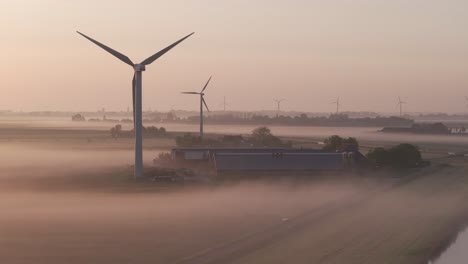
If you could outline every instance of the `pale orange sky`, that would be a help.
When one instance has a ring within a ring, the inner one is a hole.
[[[433,111],[456,112],[468,111],[463,96],[468,94],[468,2],[464,0],[317,0],[277,1],[273,0],[199,1],[126,1],[0,0],[0,109],[23,110],[94,110],[104,107],[110,110],[124,110],[131,104],[131,68],[74,32],[78,30],[129,56],[135,62],[139,62],[192,31],[197,33],[148,67],[143,76],[143,109],[166,110],[173,106],[178,109],[198,109],[198,98],[181,95],[181,91],[199,90],[209,76],[213,74],[212,84],[207,90],[206,98],[212,109],[219,109],[224,94],[232,108],[237,110],[274,109],[273,98],[286,98],[282,109],[302,111],[333,111],[334,106],[329,104],[337,96],[342,97],[342,110],[357,111],[363,110],[389,112],[396,111],[396,99],[399,94],[407,102],[406,111]]]

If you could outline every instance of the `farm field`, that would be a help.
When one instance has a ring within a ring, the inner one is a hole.
[[[420,147],[427,150],[423,155],[433,160],[432,165],[426,168],[399,173],[377,171],[363,174],[349,174],[298,179],[285,175],[280,179],[267,179],[218,184],[183,186],[155,183],[136,183],[131,180],[131,165],[133,161],[133,141],[129,139],[112,139],[106,129],[51,126],[17,126],[10,124],[0,126],[0,211],[0,262],[5,263],[346,263],[425,263],[442,250],[468,221],[467,195],[468,191],[468,161],[466,157],[447,157],[446,152],[463,150],[461,142],[449,143],[418,139]],[[145,162],[149,165],[158,152],[170,150],[175,141],[169,137],[145,139]],[[299,145],[319,147],[320,135],[305,136],[279,130],[279,135],[292,140]],[[393,139],[366,140],[366,134],[356,134],[364,149],[374,145],[394,145]]]

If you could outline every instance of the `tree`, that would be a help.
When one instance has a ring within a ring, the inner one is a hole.
[[[390,153],[385,149],[381,147],[376,147],[378,148],[371,149],[366,155],[369,160],[373,162],[376,166],[381,167],[389,164],[390,160]]]
[[[420,152],[418,148],[411,144],[400,144],[389,149],[380,148],[375,148],[369,151],[366,157],[380,167],[389,166],[395,168],[411,168],[419,166],[422,162],[422,157]]]
[[[259,127],[254,129],[252,132],[252,140],[260,142],[264,141],[268,138],[272,136],[271,131],[268,127],[262,126],[264,127]]]
[[[280,139],[272,134],[270,129],[268,127],[262,126],[264,127],[259,127],[253,130],[252,133],[251,140],[252,144],[256,146],[269,147],[288,147],[288,144],[284,144]]]
[[[343,143],[343,139],[339,136],[338,135],[334,135],[324,140],[324,144],[325,144],[323,148],[325,150],[331,151],[335,151],[340,148]]]
[[[111,136],[116,139],[117,138],[121,136],[122,134],[122,126],[119,124],[116,125],[110,129]]]
[[[391,160],[391,164],[396,167],[403,168],[408,168],[415,167],[419,166],[422,160],[421,154],[418,148],[411,144],[400,144],[391,148],[389,151]]]
[[[118,124],[114,126],[116,127],[115,128],[118,134],[120,134],[122,131],[122,125]]]
[[[334,135],[324,140],[325,145],[324,145],[323,149],[329,151],[357,151],[359,147],[359,144],[356,138],[351,137],[347,138],[342,138],[338,135]]]
[[[76,114],[72,116],[72,121],[77,122],[79,122],[86,121],[85,117],[83,115],[79,114]]]

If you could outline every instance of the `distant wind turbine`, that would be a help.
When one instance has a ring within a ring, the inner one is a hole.
[[[203,88],[200,92],[181,92],[184,94],[193,94],[200,95],[200,138],[203,139],[203,132],[204,134],[203,127],[203,105],[205,106],[209,113],[209,111],[210,111],[208,107],[204,98],[204,92],[208,85],[212,77],[211,75],[210,77]]]
[[[466,107],[468,107],[468,97],[466,95],[465,97],[466,102],[467,100]]]
[[[339,109],[341,105],[340,102],[340,97],[337,97],[336,101],[331,102],[330,104],[335,104],[336,106],[336,114],[340,113],[339,112]]]
[[[219,104],[222,106],[223,106],[223,111],[226,112],[226,106],[230,106],[229,105],[226,101],[226,97],[224,95],[223,102]]]
[[[133,109],[134,121],[135,143],[135,161],[134,178],[141,178],[143,175],[143,165],[142,136],[142,72],[145,71],[145,66],[150,64],[183,41],[194,33],[188,35],[149,57],[140,63],[135,65],[128,57],[109,47],[77,31],[77,33],[81,35],[98,46],[132,67],[134,71],[134,75],[132,81],[132,95]]]
[[[273,100],[277,103],[277,112],[276,117],[278,117],[281,110],[281,103],[286,99],[277,99]]]
[[[403,115],[403,104],[407,104],[407,103],[401,100],[400,96],[398,96],[398,101],[397,106],[399,106],[400,116],[401,118]]]

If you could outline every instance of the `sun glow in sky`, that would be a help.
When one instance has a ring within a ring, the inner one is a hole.
[[[428,111],[461,112],[467,110],[463,96],[468,95],[468,2],[460,0],[439,1],[435,0],[298,0],[294,1],[258,0],[217,1],[213,0],[189,1],[110,1],[17,0],[13,1],[0,0],[0,109],[23,110],[95,110],[104,107],[110,110],[125,110],[131,103],[131,87],[132,69],[74,32],[79,30],[139,62],[185,35],[194,31],[194,35],[149,66],[143,76],[143,109],[166,110],[171,108],[196,110],[198,106],[197,97],[180,95],[181,91],[199,91],[210,75],[214,77],[205,98],[212,109],[219,109],[224,95],[234,110],[274,109],[273,98],[286,98],[282,106],[284,110],[310,111],[333,111],[334,106],[329,103],[340,95],[343,110],[396,112],[397,95],[408,102],[407,111]]]

